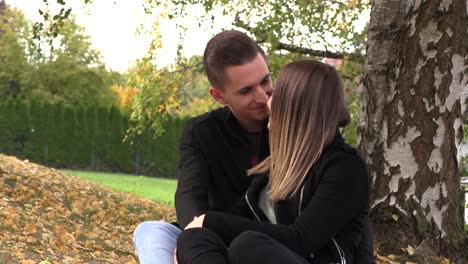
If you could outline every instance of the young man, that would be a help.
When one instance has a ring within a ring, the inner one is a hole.
[[[219,33],[208,42],[204,54],[204,64],[206,73],[211,86],[209,90],[211,96],[224,107],[194,118],[186,122],[180,145],[180,169],[175,200],[176,211],[180,227],[161,221],[150,221],[139,224],[134,233],[134,241],[140,263],[173,263],[173,255],[178,235],[193,218],[210,210],[228,211],[244,194],[251,181],[245,172],[269,155],[267,120],[269,114],[267,104],[272,92],[272,83],[264,52],[252,39],[242,32],[231,30]]]

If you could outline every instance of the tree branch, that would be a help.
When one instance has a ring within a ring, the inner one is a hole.
[[[354,61],[363,61],[364,56],[360,54],[351,53],[329,52],[331,51],[316,50],[308,48],[280,42],[275,45],[275,50],[284,50],[295,53],[306,55],[328,58],[344,59],[346,56],[346,59]],[[244,29],[248,31],[254,35],[258,43],[265,43],[267,38],[267,29],[263,29],[257,28],[252,27],[243,21],[239,18],[239,14],[236,14],[233,25]]]
[[[342,59],[346,57],[349,60],[353,60],[353,61],[364,58],[363,57],[363,56],[359,54],[347,53],[340,53],[327,51],[317,50],[297,46],[289,44],[282,43],[278,43],[276,46],[276,50],[285,50],[296,53],[307,55],[322,57],[327,58],[331,58]]]

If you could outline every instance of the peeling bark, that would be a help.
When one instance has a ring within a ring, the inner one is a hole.
[[[462,197],[459,183],[457,151],[463,136],[463,115],[467,113],[468,99],[468,11],[467,0],[375,0],[371,13],[364,81],[364,89],[361,100],[362,116],[359,132],[359,150],[368,163],[372,179],[371,216],[380,250],[396,253],[409,245],[416,248],[421,244],[433,254],[450,257],[454,260],[464,260],[463,253],[467,254],[464,241]]]

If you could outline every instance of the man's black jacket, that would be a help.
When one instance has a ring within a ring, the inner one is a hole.
[[[241,127],[228,107],[224,107],[194,118],[188,121],[185,125],[181,140],[178,184],[175,196],[175,204],[177,216],[181,229],[191,222],[194,216],[200,215],[209,210],[222,211],[229,211],[234,204],[241,198],[251,183],[252,178],[247,176],[246,171],[254,165],[269,155],[267,121],[265,124],[256,142],[252,142],[247,134]]]

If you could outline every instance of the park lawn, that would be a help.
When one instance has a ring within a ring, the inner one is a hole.
[[[172,206],[174,205],[174,195],[176,188],[177,181],[174,179],[159,178],[153,177],[130,175],[126,174],[108,173],[86,171],[62,170],[64,173],[78,177],[93,182],[110,187],[115,190],[129,193],[133,193],[137,195],[151,200],[160,203],[166,204]]]

